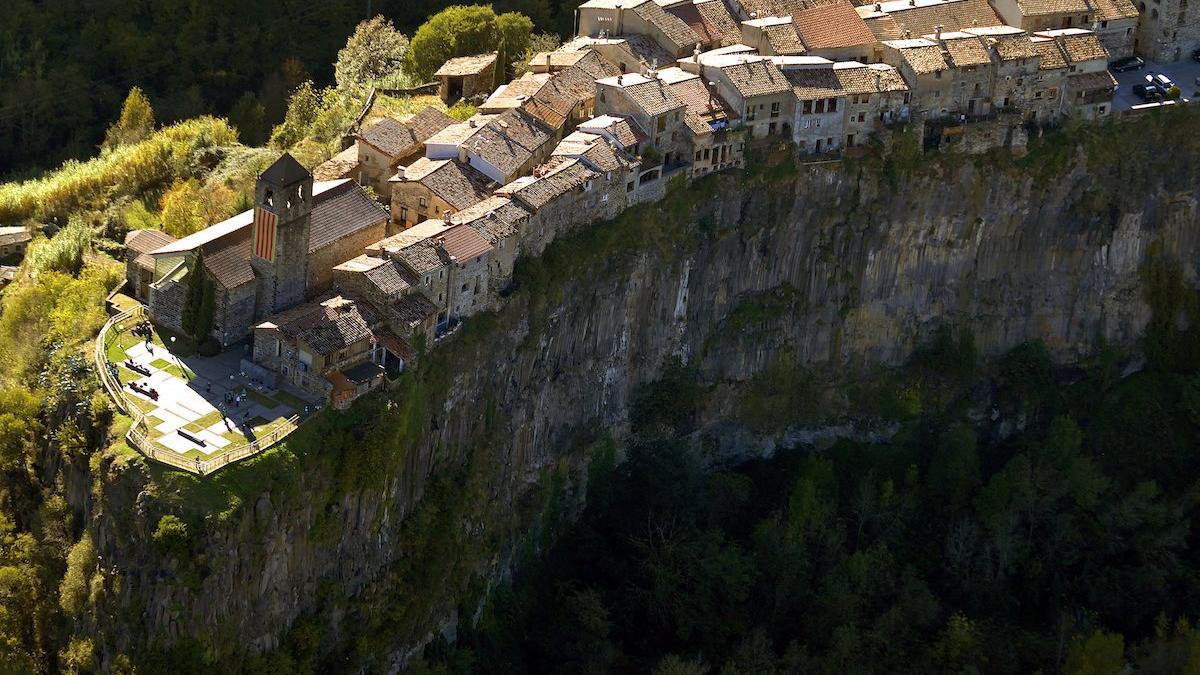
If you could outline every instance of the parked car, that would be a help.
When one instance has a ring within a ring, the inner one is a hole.
[[[1176,86],[1176,83],[1168,76],[1162,73],[1154,73],[1145,76],[1148,82],[1158,87],[1163,94],[1165,95],[1167,91]]]
[[[1191,56],[1193,61],[1200,62],[1200,49],[1197,49],[1193,51]]]
[[[1159,91],[1158,87],[1153,84],[1135,84],[1132,88],[1133,93],[1146,103],[1160,101],[1163,97],[1163,93]]]
[[[1144,60],[1137,56],[1129,56],[1114,61],[1109,64],[1109,70],[1113,72],[1125,72],[1135,70],[1139,70],[1143,68],[1145,64]]]

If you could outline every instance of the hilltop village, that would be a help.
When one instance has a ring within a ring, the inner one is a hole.
[[[537,256],[555,237],[663,195],[668,182],[745,166],[748,143],[788,141],[802,154],[860,153],[875,134],[899,124],[915,129],[927,148],[955,138],[966,124],[1007,118],[1015,128],[1110,116],[1115,85],[1107,63],[1143,44],[1178,56],[1178,44],[1145,39],[1139,10],[1128,0],[899,0],[862,5],[784,0],[588,0],[577,11],[577,36],[557,50],[534,55],[525,74],[495,89],[496,53],[452,58],[436,72],[440,96],[449,103],[464,97],[478,102],[477,114],[462,123],[431,107],[405,120],[385,119],[356,131],[344,152],[310,172],[286,154],[258,178],[254,208],[177,241],[157,230],[136,230],[127,237],[129,286],[156,324],[181,332],[193,274],[213,285],[211,336],[223,348],[248,343],[241,370],[260,381],[294,388],[339,407],[373,389],[472,315],[496,307],[520,256]],[[370,186],[387,206],[377,203],[361,186]]]

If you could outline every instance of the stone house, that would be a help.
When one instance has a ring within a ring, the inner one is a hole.
[[[447,285],[449,296],[448,308],[451,320],[456,322],[491,307],[492,245],[474,229],[465,225],[452,225],[437,237],[436,244],[448,259],[448,274]]]
[[[704,40],[687,22],[666,10],[654,0],[587,0],[577,9],[578,35],[596,37],[621,36],[632,34],[645,36],[651,39],[674,59],[690,52],[694,46]],[[652,65],[661,66],[671,65],[669,60]]]
[[[393,181],[391,218],[397,223],[406,228],[429,219],[443,216],[447,212],[453,213],[488,197],[497,184],[472,166],[467,160],[465,149],[460,149],[460,156],[453,159],[433,160],[421,158],[405,169]]]
[[[364,254],[336,266],[334,273],[334,289],[344,294],[348,293],[365,299],[384,315],[390,327],[404,345],[413,345],[422,341],[426,344],[431,344],[435,338],[437,308],[419,289],[420,279],[400,262],[387,256]],[[409,355],[401,354],[407,362]]]
[[[556,139],[560,139],[579,123],[592,117],[594,112],[595,81],[619,74],[619,68],[592,50],[572,52],[546,52],[542,72],[529,72],[498,90],[481,105],[479,111],[485,113],[501,113],[508,109],[521,108],[535,117],[553,131]],[[572,59],[570,65],[556,67],[554,56],[560,53],[569,58],[557,60],[560,64]]]
[[[845,116],[843,123],[844,147],[854,147],[866,143],[870,136],[892,123],[907,121],[910,117],[911,98],[909,89],[898,70],[885,64],[863,64],[855,62],[833,63],[833,72],[843,93],[842,106]]]
[[[1113,58],[1132,54],[1138,26],[1138,11],[1131,0],[993,0],[994,7],[1005,23],[1031,32],[1070,28],[1092,29],[1097,33]]]
[[[739,115],[730,104],[721,97],[716,87],[705,82],[700,76],[675,67],[661,72],[660,77],[667,82],[675,96],[685,104],[684,124],[687,130],[686,138],[691,158],[691,176],[697,177],[728,168],[743,166],[744,132],[738,128]]]
[[[357,144],[351,144],[331,158],[313,168],[312,173],[315,181],[338,180],[345,178],[359,180],[359,152]]]
[[[150,286],[154,281],[155,258],[149,253],[175,241],[175,238],[159,230],[154,229],[130,230],[123,239],[126,250],[126,274],[130,295],[144,303],[148,302]]]
[[[792,15],[792,23],[808,55],[819,56],[835,61],[856,61],[867,63],[880,60],[877,38],[859,15],[852,4],[846,0],[816,6],[796,12]]]
[[[510,286],[516,260],[520,252],[519,233],[532,214],[527,208],[509,198],[497,195],[484,200],[451,216],[451,224],[464,225],[473,229],[492,247],[491,256],[489,290],[493,293],[501,293]]]
[[[1112,100],[1117,83],[1107,69],[1109,55],[1097,35],[1093,32],[1081,29],[1062,29],[1049,31],[1040,31],[1036,35],[1055,39],[1065,56],[1067,63],[1067,72],[1062,115],[1087,120],[1092,120],[1108,116],[1112,110]]]
[[[979,37],[962,31],[946,32],[939,30],[923,37],[939,45],[950,68],[949,73],[953,81],[947,107],[950,112],[969,118],[989,116],[993,111],[992,97],[993,81],[992,56]]]
[[[991,55],[993,72],[991,97],[994,107],[999,111],[1016,110],[1028,114],[1033,98],[1033,94],[1039,73],[1040,57],[1034,48],[1030,36],[1023,30],[1010,26],[994,26],[990,27],[964,29],[964,33],[977,36]]]
[[[384,385],[386,371],[400,371],[414,352],[390,330],[382,313],[369,302],[353,296],[331,293],[268,317],[254,328],[253,360],[258,365],[276,374],[279,382],[289,384],[315,396],[329,400],[335,408],[344,409],[356,398]]]
[[[619,149],[631,156],[639,156],[642,152],[644,143],[648,141],[650,137],[631,117],[611,115],[599,115],[579,125],[578,130],[585,132],[599,135],[615,143]]]
[[[467,163],[496,183],[503,184],[529,172],[548,157],[554,146],[555,133],[538,119],[521,109],[509,109],[498,115],[478,115],[465,122],[446,128],[426,141],[426,157],[431,160],[454,159]]]
[[[154,259],[153,281],[148,288],[148,308],[153,322],[182,333],[182,312],[186,303],[189,275],[200,273],[214,286],[213,336],[225,347],[246,338],[257,321],[299,304],[324,290],[330,281],[332,266],[359,253],[363,241],[386,235],[387,212],[372,201],[357,185],[348,180],[317,183],[290,155],[285,154],[259,177],[256,187],[255,208],[147,253]]]
[[[802,153],[822,154],[839,150],[843,144],[846,113],[846,93],[842,88],[841,83],[834,72],[832,62],[820,65],[785,70],[785,74],[792,87],[796,100],[792,138]]]
[[[432,107],[426,108],[405,121],[386,118],[378,121],[357,134],[356,141],[359,183],[372,186],[386,203],[390,198],[390,179],[402,166],[406,166],[424,154],[424,142],[439,131],[456,123],[455,119]]]
[[[909,39],[937,33],[940,28],[944,32],[956,32],[969,28],[1001,25],[1005,23],[998,15],[988,0],[890,0],[857,6],[855,10],[873,33],[881,40]]]
[[[643,145],[643,172],[658,172],[657,166],[670,167],[687,161],[682,142],[683,115],[685,106],[672,92],[668,84],[656,76],[650,77],[638,74],[628,74],[597,80],[596,111],[603,115],[630,117],[650,137]]]
[[[452,58],[443,64],[434,74],[439,83],[439,97],[448,105],[462,99],[471,99],[478,96],[486,96],[493,88],[496,78],[495,72],[497,56],[495,52]]]
[[[1038,57],[1038,72],[1035,78],[1027,108],[1033,120],[1042,124],[1053,122],[1061,117],[1064,106],[1067,74],[1069,74],[1067,57],[1055,38],[1032,35],[1031,44]]]
[[[680,64],[684,70],[698,74],[707,82],[714,82],[719,95],[738,113],[740,126],[746,129],[748,138],[763,138],[774,135],[791,136],[791,122],[794,112],[795,100],[790,84],[776,64],[768,58],[753,54],[710,52],[706,54],[694,54],[692,58]]]
[[[497,195],[508,197],[530,211],[531,215],[523,225],[520,235],[520,249],[523,255],[539,255],[543,249],[557,237],[582,225],[616,215],[624,208],[627,182],[624,175],[617,171],[602,172],[593,168],[584,160],[561,156],[554,158],[540,169],[538,175],[521,178],[497,191]]]
[[[796,29],[791,16],[770,16],[743,21],[740,26],[741,34],[740,44],[751,47],[760,54],[770,56],[795,56],[807,54],[807,50]]]
[[[1186,0],[1136,0],[1140,17],[1138,27],[1135,33],[1135,51],[1151,60],[1159,62],[1171,62],[1189,58],[1194,51],[1200,48],[1200,4]]]
[[[953,101],[954,80],[951,68],[940,45],[928,39],[916,38],[883,41],[885,62],[895,67],[902,75],[910,88],[915,112],[924,118],[940,118],[956,112]]]
[[[29,244],[32,240],[32,233],[25,226],[6,226],[0,228],[0,259],[12,258],[17,259],[23,258]]]

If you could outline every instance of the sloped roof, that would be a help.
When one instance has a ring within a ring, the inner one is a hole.
[[[138,254],[147,253],[173,242],[175,238],[158,229],[129,230],[124,239],[124,244],[129,251]],[[4,234],[3,230],[10,228],[0,228],[0,235]]]
[[[792,20],[796,30],[808,50],[846,48],[874,43],[876,39],[874,34],[848,1],[844,1],[803,10],[794,14]]]
[[[530,217],[531,212],[520,204],[507,197],[493,196],[450,216],[453,224],[465,224],[474,229],[493,246],[500,240],[515,235],[519,230],[519,225]]]
[[[481,200],[489,195],[496,186],[494,182],[469,164],[456,160],[430,160],[426,158],[421,158],[405,170],[405,179],[418,182],[456,209],[464,208]]]
[[[923,39],[903,39],[905,40],[885,41],[885,45],[897,49],[904,62],[917,74],[927,74],[950,69],[941,48],[934,42]]]
[[[861,64],[854,62],[834,63],[833,72],[845,94],[865,94],[885,92],[905,91],[909,89],[902,76],[894,67],[883,64]]]
[[[476,75],[484,71],[495,63],[497,56],[496,51],[482,54],[450,58],[435,72],[434,77]]]
[[[455,259],[458,263],[463,263],[473,258],[484,255],[492,250],[493,246],[475,230],[467,225],[457,225],[447,230],[439,236],[447,254]]]
[[[337,180],[350,177],[358,166],[358,149],[352,145],[315,167],[312,172],[315,181]]]
[[[1131,0],[1089,0],[1093,8],[1096,15],[1096,20],[1103,21],[1107,21],[1123,19],[1136,19],[1139,15],[1138,9],[1136,8]]]
[[[391,118],[383,118],[360,132],[358,138],[391,157],[399,157],[410,152],[416,143],[411,131],[399,121]]]
[[[427,106],[403,122],[410,131],[417,142],[424,142],[438,132],[452,125],[458,121],[444,112],[432,106]]]
[[[886,2],[855,7],[856,12],[865,19],[873,20],[882,15],[890,15],[900,29],[902,35],[917,36],[936,33],[937,27],[941,25],[943,32],[958,31],[968,28],[1003,25],[1002,21],[987,0],[890,0]]]
[[[394,254],[398,260],[402,262],[417,275],[421,275],[444,266],[448,262],[443,259],[434,239],[427,238],[415,242],[398,250]]]
[[[719,67],[720,71],[724,73],[732,85],[744,98],[785,92],[791,87],[784,75],[772,61],[763,59],[732,64]]]
[[[516,109],[505,112],[482,127],[467,143],[469,150],[507,175],[517,170],[532,158],[540,148],[553,139],[553,132],[540,121],[523,110]]]
[[[1096,34],[1090,32],[1085,33],[1062,35],[1059,39],[1070,63],[1094,60],[1107,60],[1109,54]]]
[[[600,175],[576,159],[561,163],[550,173],[536,178],[513,192],[513,197],[520,200],[531,209],[535,211],[544,207],[572,190],[583,186],[585,182],[595,178]]]
[[[346,295],[329,294],[313,302],[300,305],[270,317],[265,321],[275,325],[282,334],[294,340],[301,341],[322,355],[331,354],[358,342],[372,338],[375,330],[383,324],[383,316],[369,303]]]
[[[260,179],[276,185],[287,186],[311,177],[309,173],[296,159],[286,152],[260,175]]]
[[[673,92],[686,106],[685,122],[693,133],[702,135],[713,132],[711,124],[723,120],[733,120],[739,117],[730,104],[722,98],[715,88],[710,88],[699,76],[673,83],[671,87]]]
[[[381,260],[381,264],[363,272],[363,276],[376,291],[386,296],[397,296],[419,285],[420,281],[410,270],[394,260]]]
[[[1031,46],[1040,58],[1039,66],[1039,70],[1044,70],[1065,69],[1068,65],[1066,56],[1062,51],[1057,41],[1051,38],[1041,38],[1035,37],[1031,39]]]
[[[1084,13],[1090,11],[1088,0],[1017,0],[1017,5],[1022,16],[1039,16],[1063,13]]]
[[[601,130],[608,132],[624,149],[646,141],[649,137],[634,120],[628,117],[608,115],[602,115],[581,123],[578,128],[582,129]]]
[[[741,39],[741,34],[736,20],[730,12],[724,0],[702,0],[694,5],[705,25],[709,34],[716,37],[721,46],[725,46],[739,43]]]
[[[1087,91],[1101,89],[1111,89],[1115,87],[1117,83],[1109,71],[1105,70],[1085,73],[1080,73],[1069,75],[1067,79],[1069,87],[1074,91]]]
[[[832,67],[828,68],[811,68],[788,71],[786,75],[798,100],[811,100],[843,96],[840,81],[834,73]]]
[[[807,51],[805,45],[793,24],[786,23],[762,27],[762,32],[766,37],[771,48],[777,55],[804,55]]]
[[[640,74],[632,73],[602,79],[597,82],[602,85],[620,88],[646,115],[653,117],[682,107],[682,103],[673,95],[665,82],[655,78],[649,78]]]
[[[973,66],[988,65],[992,62],[990,55],[980,39],[976,36],[963,33],[943,34],[941,45],[955,66],[959,68]]]
[[[314,252],[339,240],[385,221],[389,218],[388,212],[376,202],[366,195],[360,187],[350,181],[346,181],[315,198],[310,221],[309,253]]]
[[[702,41],[701,39],[686,22],[678,17],[668,13],[655,2],[644,2],[631,9],[634,13],[648,23],[654,26],[679,48],[686,47]]]

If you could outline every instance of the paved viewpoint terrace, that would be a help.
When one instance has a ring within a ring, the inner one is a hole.
[[[144,326],[144,309],[138,306],[111,319],[97,338],[97,364],[109,393],[134,421],[128,439],[131,445],[147,457],[195,473],[206,474],[236,460],[256,454],[285,437],[306,416],[318,410],[319,404],[294,393],[273,388],[250,379],[240,372],[240,349],[229,350],[211,358],[186,353],[174,347],[175,341],[151,327],[148,336],[137,329]]]

